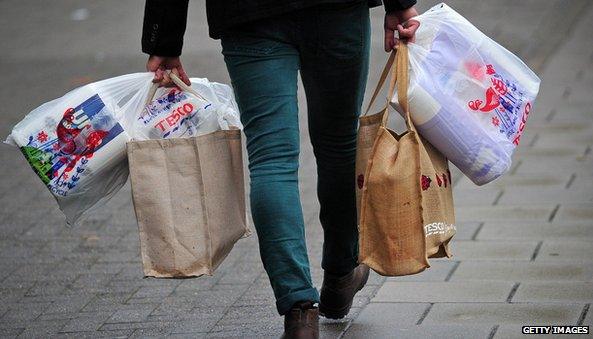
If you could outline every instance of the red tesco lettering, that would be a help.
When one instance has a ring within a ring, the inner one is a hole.
[[[180,121],[182,117],[189,115],[194,109],[193,105],[190,103],[186,103],[172,110],[171,114],[170,114],[163,119],[158,122],[154,127],[159,129],[163,132],[167,130],[175,125]]]
[[[525,125],[529,115],[531,107],[531,103],[528,102],[525,107],[524,110],[519,127],[519,128],[513,142],[515,145],[519,145],[520,139],[525,127]]]

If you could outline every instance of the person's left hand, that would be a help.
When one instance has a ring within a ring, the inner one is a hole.
[[[410,19],[419,14],[413,6],[409,8],[401,11],[395,11],[386,13],[384,23],[385,35],[384,48],[386,52],[389,52],[396,48],[400,40],[407,42],[414,42],[415,33],[420,24],[417,20]],[[395,38],[395,31],[398,31],[399,38]]]

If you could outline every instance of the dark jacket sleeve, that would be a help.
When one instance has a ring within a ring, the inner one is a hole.
[[[409,8],[415,5],[417,1],[415,0],[383,0],[386,12],[390,12]]]
[[[173,57],[181,55],[183,43],[183,36],[186,28],[188,5],[188,0],[146,0],[142,36],[142,51],[147,54],[161,56]]]

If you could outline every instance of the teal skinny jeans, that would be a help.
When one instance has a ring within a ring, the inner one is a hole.
[[[260,255],[275,294],[278,313],[285,314],[295,302],[307,300],[319,302],[319,295],[312,283],[306,246],[304,224],[298,186],[299,148],[299,124],[297,100],[297,75],[300,70],[307,99],[309,131],[317,166],[318,181],[317,188],[320,205],[320,219],[324,232],[324,240],[322,264],[323,269],[335,274],[346,274],[357,266],[358,241],[354,177],[357,127],[368,71],[370,35],[369,10],[364,0],[347,4],[331,4],[321,5],[244,25],[226,33],[222,38],[223,53],[240,110],[247,142],[250,176],[250,196],[252,216],[259,239]]]

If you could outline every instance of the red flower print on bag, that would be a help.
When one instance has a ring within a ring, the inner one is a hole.
[[[38,141],[43,143],[47,141],[48,140],[48,136],[46,132],[44,131],[42,131],[37,134],[37,139]]]
[[[422,189],[423,191],[428,189],[430,187],[431,179],[428,177],[424,175],[422,175],[421,178],[421,183]]]

